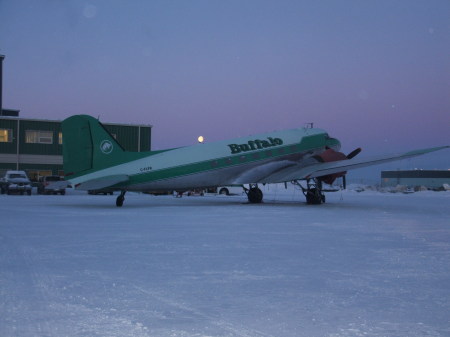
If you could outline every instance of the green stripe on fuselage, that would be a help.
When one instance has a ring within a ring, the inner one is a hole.
[[[300,142],[295,144],[282,145],[259,150],[245,152],[224,157],[218,158],[166,168],[158,170],[135,174],[130,176],[130,181],[125,185],[119,185],[115,187],[118,188],[163,180],[175,178],[217,170],[264,161],[274,161],[286,159],[294,155],[298,155],[302,156],[306,153],[322,149],[326,147],[335,147],[340,145],[339,141],[335,139],[326,137],[326,134],[315,134],[317,135],[304,136]],[[166,155],[171,155],[169,150]]]

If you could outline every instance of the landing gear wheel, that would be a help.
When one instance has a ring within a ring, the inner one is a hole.
[[[261,203],[263,198],[263,194],[261,190],[257,187],[253,187],[249,189],[247,193],[248,201],[251,203]]]
[[[124,194],[125,196],[126,191],[122,191],[120,195],[117,197],[116,202],[116,206],[118,207],[122,207],[123,204],[125,199]]]
[[[320,190],[316,188],[312,188],[312,189],[307,190],[306,195],[306,200],[307,204],[320,204],[324,202],[325,202],[325,197],[321,192]]]
[[[322,182],[315,178],[313,179],[307,179],[307,186],[306,188],[302,186],[299,182],[295,181],[293,181],[293,183],[301,188],[304,195],[306,199],[306,203],[309,204],[320,204],[325,203],[325,195],[323,194],[322,187]]]

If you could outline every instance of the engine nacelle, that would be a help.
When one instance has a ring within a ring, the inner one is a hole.
[[[320,162],[324,163],[327,162],[331,162],[349,159],[344,153],[336,151],[332,149],[328,149],[318,155],[314,156],[314,158]],[[345,176],[346,172],[345,170],[344,172],[340,172],[327,175],[316,178],[323,182],[330,185],[339,177]]]

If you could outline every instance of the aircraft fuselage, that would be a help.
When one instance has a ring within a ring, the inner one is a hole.
[[[106,175],[126,175],[130,178],[128,182],[113,187],[132,191],[159,190],[181,190],[202,187],[210,187],[235,184],[242,184],[259,182],[264,183],[264,178],[275,171],[277,166],[286,167],[287,163],[297,164],[303,161],[311,161],[311,157],[322,152],[328,147],[338,151],[341,143],[336,139],[330,138],[324,130],[309,128],[300,128],[216,142],[206,143],[164,151],[156,154],[150,153],[145,157],[118,165],[107,169],[107,173],[102,170],[83,176],[82,180],[89,180]],[[70,179],[76,184],[78,179]],[[246,176],[246,172],[251,172],[250,176]]]

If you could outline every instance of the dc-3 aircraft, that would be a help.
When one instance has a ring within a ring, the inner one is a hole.
[[[364,159],[354,158],[362,150],[359,148],[346,155],[339,151],[341,144],[337,139],[330,137],[326,131],[316,128],[300,128],[184,147],[158,151],[142,152],[128,152],[114,139],[97,119],[87,115],[75,115],[62,121],[64,170],[67,182],[81,190],[109,189],[122,191],[115,201],[118,207],[123,206],[126,191],[150,191],[165,190],[184,191],[195,188],[205,188],[232,185],[242,185],[247,193],[249,203],[261,203],[263,199],[263,192],[258,188],[258,184],[291,182],[301,186],[308,204],[320,204],[325,202],[323,183],[331,185],[337,178],[345,176],[347,170],[408,158],[450,147],[444,146],[412,151],[401,154],[380,156]]]

